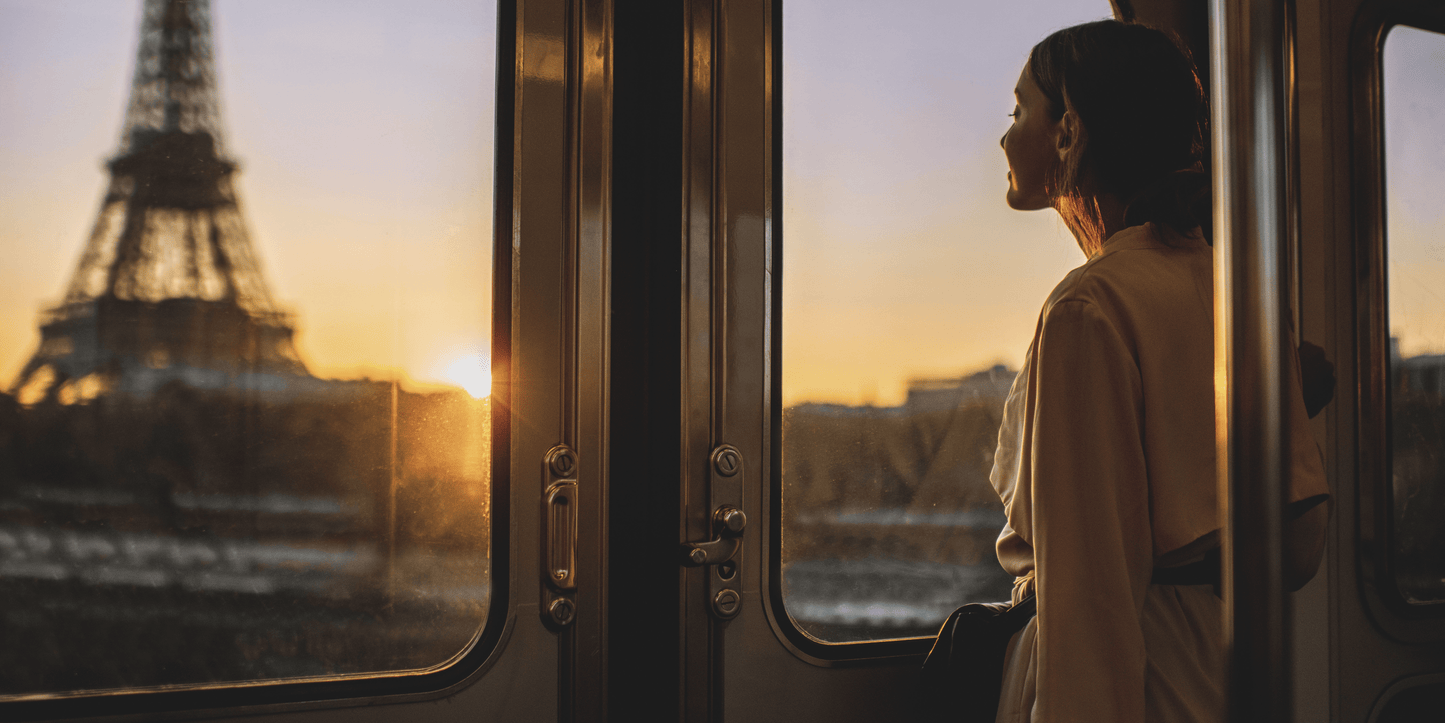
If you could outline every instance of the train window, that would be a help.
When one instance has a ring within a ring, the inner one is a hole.
[[[1440,294],[1445,285],[1445,212],[1438,200],[1445,187],[1445,149],[1436,133],[1445,121],[1445,35],[1400,25],[1387,35],[1382,57],[1385,149],[1385,194],[1391,386],[1392,519],[1390,552],[1394,583],[1405,602],[1424,605],[1445,603],[1445,528],[1439,524],[1445,517],[1445,301]]]
[[[0,698],[32,699],[96,691],[364,675],[439,668],[467,650],[487,618],[493,569],[489,557],[489,401],[492,138],[496,4],[434,0],[403,3],[145,1],[115,3],[3,1],[0,25],[0,217],[0,538]]]
[[[781,304],[782,593],[786,612],[800,629],[818,640],[836,643],[934,634],[946,614],[965,602],[1008,600],[1012,582],[995,561],[994,543],[1006,519],[989,477],[1003,404],[1049,290],[1084,257],[1053,212],[1019,213],[1004,206],[1007,166],[998,141],[1009,125],[1013,91],[1030,48],[1052,30],[1110,15],[1108,4],[1048,0],[1018,3],[911,2],[908,10],[896,4],[791,0],[783,6],[783,250]]]

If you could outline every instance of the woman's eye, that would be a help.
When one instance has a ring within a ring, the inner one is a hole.
[[[1012,112],[1008,114],[1008,118],[1009,117],[1016,119],[1018,118],[1019,112],[1017,106]]]

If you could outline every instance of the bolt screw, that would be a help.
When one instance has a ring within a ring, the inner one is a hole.
[[[551,472],[558,477],[569,477],[573,475],[576,469],[576,456],[571,450],[564,446],[559,446],[552,449],[548,456],[548,462]]]
[[[743,511],[733,506],[727,505],[719,508],[715,513],[715,520],[720,523],[726,533],[733,537],[739,534],[746,528],[747,518]]]
[[[557,598],[549,605],[549,612],[554,622],[558,625],[565,626],[571,623],[575,615],[575,606],[568,598]]]
[[[701,565],[705,563],[707,559],[707,554],[705,550],[697,548],[693,548],[689,553],[689,557],[692,562],[697,565]]]
[[[721,617],[730,618],[734,616],[738,613],[740,606],[740,596],[735,590],[729,589],[723,589],[715,595],[713,602],[714,611]]]
[[[717,449],[713,456],[714,467],[718,474],[725,477],[733,476],[740,470],[742,463],[741,456],[737,449],[728,444]]]

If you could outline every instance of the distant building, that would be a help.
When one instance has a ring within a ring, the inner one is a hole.
[[[908,381],[907,397],[904,406],[912,411],[929,411],[954,408],[966,402],[1006,398],[1018,372],[1008,369],[1005,365],[999,364],[987,369],[957,378],[915,378]]]
[[[1445,354],[1425,354],[1404,358],[1399,354],[1399,337],[1392,337],[1390,346],[1391,360],[1392,388],[1397,391],[1421,392],[1439,396],[1445,396]]]
[[[967,600],[1007,600],[1013,579],[997,563],[993,545],[1006,520],[1001,502],[989,482],[1003,405],[1017,372],[999,364],[977,372],[950,378],[909,379],[905,403],[890,407],[806,403],[787,408],[782,415],[784,592],[790,614],[809,633],[831,641],[871,639],[885,628],[889,635],[930,635],[949,612]]]

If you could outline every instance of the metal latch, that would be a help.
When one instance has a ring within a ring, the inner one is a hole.
[[[740,565],[742,561],[740,553],[748,518],[740,507],[743,500],[743,459],[739,450],[731,444],[721,444],[712,451],[708,494],[715,507],[711,518],[712,538],[705,542],[689,542],[682,546],[682,565],[707,568],[708,593],[711,610],[716,617],[727,620],[735,617],[742,608]]]
[[[725,504],[714,511],[713,518],[714,539],[707,542],[689,543],[684,546],[684,564],[691,566],[717,565],[730,560],[734,557],[741,546],[741,536],[746,526],[746,516],[742,510]]]

